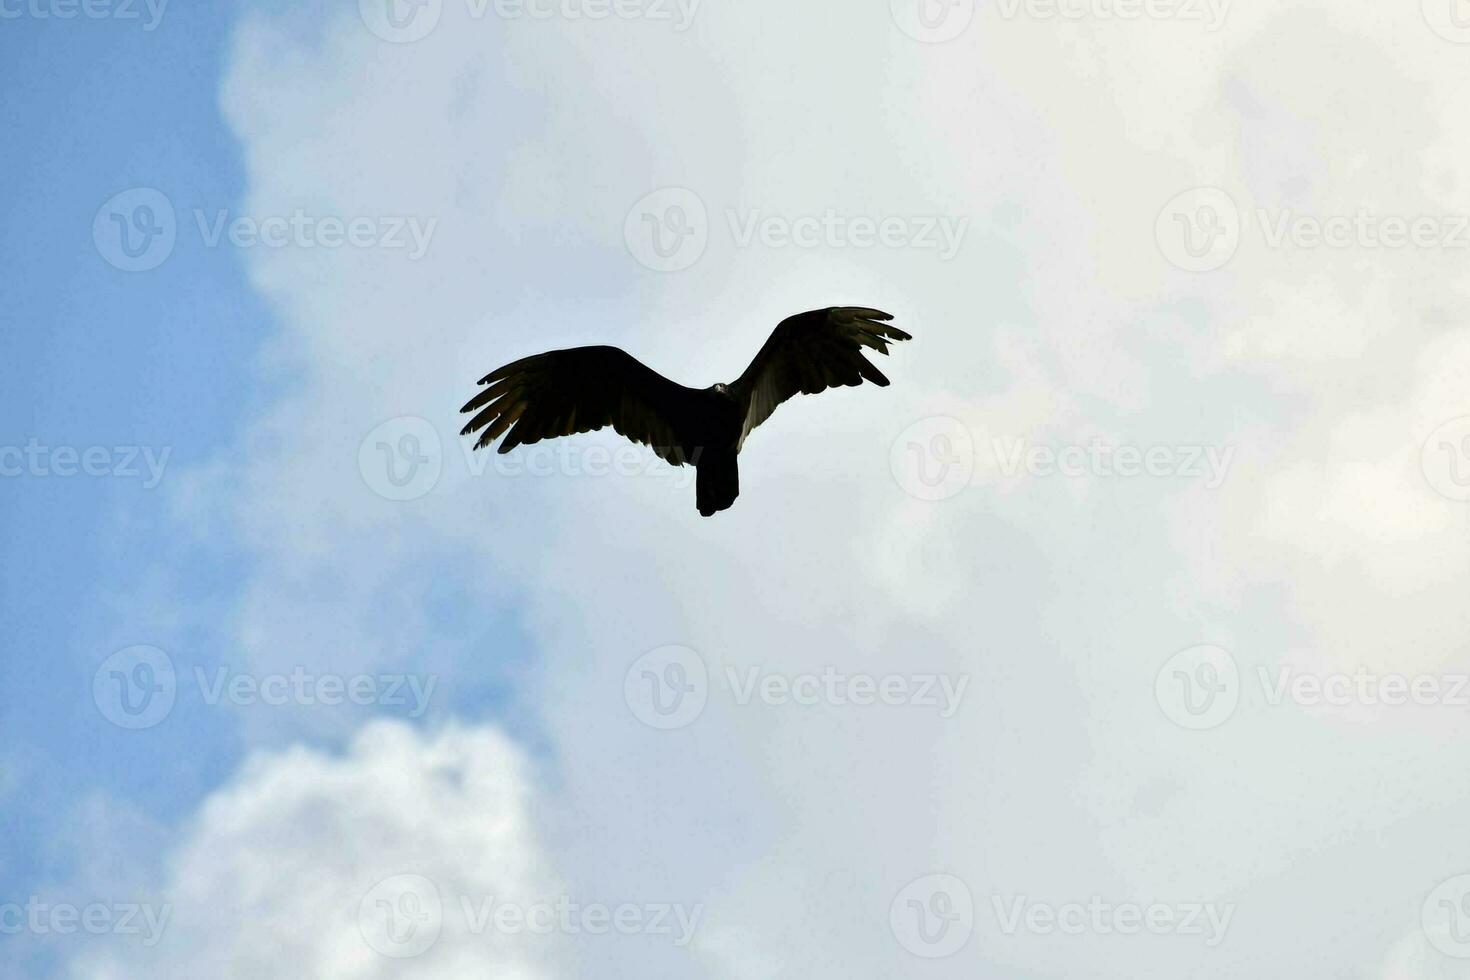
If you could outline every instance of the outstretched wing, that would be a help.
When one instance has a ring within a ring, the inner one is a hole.
[[[697,459],[692,433],[698,432],[699,393],[666,379],[620,349],[609,346],[590,346],[548,352],[521,359],[490,373],[478,383],[485,387],[460,410],[476,413],[460,434],[481,433],[474,448],[481,449],[508,432],[498,451],[505,454],[518,445],[610,426],[634,442],[650,445],[659,457],[676,465]]]
[[[780,322],[744,373],[731,387],[747,408],[741,443],[750,432],[769,417],[778,405],[799,393],[814,394],[831,387],[860,385],[864,379],[885,387],[890,381],[862,354],[865,347],[887,355],[889,343],[911,339],[909,334],[887,323],[893,316],[878,310],[852,307],[836,307],[794,315]]]

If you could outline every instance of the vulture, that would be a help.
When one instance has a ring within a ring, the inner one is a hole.
[[[864,355],[864,347],[887,356],[889,343],[912,339],[909,334],[888,323],[893,316],[878,310],[859,307],[835,307],[796,314],[780,322],[745,371],[735,381],[702,389],[686,387],[663,377],[621,349],[610,346],[587,346],[546,352],[517,360],[489,373],[478,382],[482,388],[460,411],[474,414],[460,435],[479,434],[476,451],[505,434],[498,451],[504,454],[520,445],[610,426],[629,440],[650,446],[659,458],[673,465],[696,467],[696,503],[700,514],[707,517],[730,507],[739,493],[737,457],[751,431],[768,418],[780,404],[798,394],[814,394],[832,387],[861,385],[864,380],[886,387],[890,382]]]

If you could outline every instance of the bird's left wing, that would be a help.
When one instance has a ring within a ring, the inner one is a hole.
[[[911,339],[909,334],[887,323],[893,316],[871,308],[835,307],[790,316],[778,325],[744,373],[730,386],[746,405],[746,416],[740,441],[771,415],[779,404],[800,393],[814,394],[831,387],[859,385],[866,379],[880,386],[887,386],[889,381],[863,354],[864,347],[887,355],[889,343]]]
[[[698,392],[666,379],[619,348],[607,346],[592,346],[552,351],[515,361],[483,377],[478,384],[486,386],[460,410],[476,413],[460,435],[482,432],[474,448],[484,448],[502,434],[508,432],[498,451],[505,454],[518,445],[610,426],[634,442],[648,444],[660,458],[677,465],[698,460],[697,427],[692,424],[699,412]]]

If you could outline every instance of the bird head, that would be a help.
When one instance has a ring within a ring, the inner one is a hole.
[[[713,391],[718,394],[724,395],[728,394],[728,389],[726,385],[721,383],[717,383],[712,386]]]

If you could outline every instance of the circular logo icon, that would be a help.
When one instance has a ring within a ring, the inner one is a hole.
[[[633,714],[642,722],[656,729],[669,730],[685,727],[697,719],[704,709],[708,698],[708,673],[703,659],[692,649],[677,645],[666,645],[648,652],[633,663],[625,674],[624,691],[625,700]]]
[[[393,958],[411,958],[422,954],[436,942],[443,925],[442,903],[436,887],[428,878],[413,874],[401,874],[380,881],[362,899],[358,912],[359,930],[369,946],[381,955]]]
[[[1470,0],[1422,0],[1422,9],[1426,21],[1434,32],[1446,40],[1459,44],[1470,44]]]
[[[437,431],[431,423],[419,417],[401,416],[384,422],[369,433],[359,447],[358,460],[359,470],[367,486],[380,496],[392,501],[410,501],[426,495],[436,486],[442,472],[442,449]]]
[[[442,13],[442,0],[359,0],[358,5],[361,19],[371,32],[381,39],[393,43],[412,43],[425,37],[437,27]]]
[[[1213,729],[1227,721],[1235,711],[1240,697],[1240,684],[1238,668],[1232,655],[1221,647],[1210,645],[1199,645],[1182,650],[1168,659],[1156,676],[1155,685],[1156,700],[1166,716],[1181,727],[1193,730]]]
[[[689,268],[701,258],[708,244],[709,230],[706,207],[701,198],[690,189],[670,187],[652,192],[636,202],[626,217],[624,231],[626,245],[631,255],[641,264],[654,271],[673,272]]]
[[[1421,910],[1421,925],[1430,943],[1443,954],[1455,958],[1470,958],[1470,874],[1462,874],[1442,882],[1426,898]]]
[[[153,188],[139,187],[120,192],[103,204],[94,218],[93,230],[94,244],[101,257],[111,265],[125,272],[142,272],[156,268],[170,256],[176,243],[177,221],[172,203],[163,193]]]
[[[1218,188],[1205,187],[1190,190],[1176,196],[1161,211],[1156,222],[1156,239],[1164,257],[1179,269],[1192,272],[1206,272],[1220,269],[1233,258],[1239,246],[1241,234],[1240,213],[1233,200],[1226,192]]]
[[[100,712],[107,720],[124,729],[138,730],[153,727],[165,719],[172,709],[177,694],[177,677],[171,658],[161,649],[145,645],[136,645],[117,651],[102,662],[93,677],[93,698]]]
[[[950,417],[938,416],[920,420],[904,430],[892,444],[890,452],[890,467],[895,480],[904,491],[921,500],[938,501],[956,496],[970,485],[975,465],[974,441],[971,432],[963,422]]]
[[[974,17],[976,8],[975,0],[890,0],[891,13],[895,22],[904,33],[915,40],[926,43],[941,43],[954,39],[966,31]]]
[[[1437,492],[1448,499],[1460,502],[1470,502],[1470,416],[1463,416],[1443,424],[1433,432],[1423,445],[1421,453],[1422,470],[1430,486]]]
[[[972,896],[966,884],[955,876],[944,874],[931,874],[916,879],[904,887],[893,900],[890,910],[890,924],[894,935],[900,944],[911,953],[922,958],[933,959],[948,957],[962,949],[972,933],[974,924],[974,908]]]

